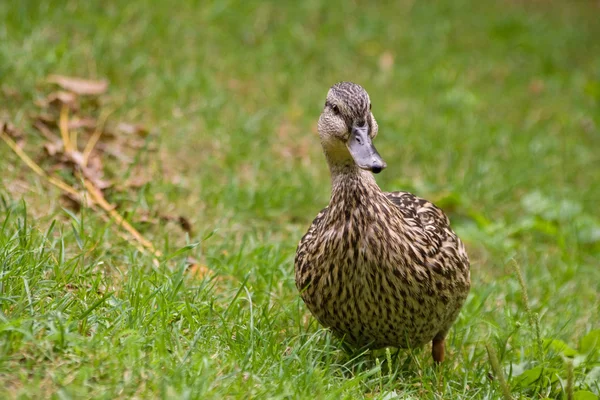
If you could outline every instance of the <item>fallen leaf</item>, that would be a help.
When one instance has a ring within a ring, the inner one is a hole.
[[[102,178],[103,174],[102,171],[94,170],[86,167],[82,168],[82,172],[85,178],[89,180],[93,185],[95,187],[101,191],[114,185],[112,183]]]
[[[52,93],[48,95],[45,101],[47,105],[51,105],[59,107],[66,104],[70,108],[74,110],[78,110],[77,96],[75,93],[61,90],[61,91],[52,92]]]
[[[85,166],[84,162],[84,157],[82,153],[78,151],[70,151],[63,154],[63,161],[76,167],[87,180],[100,192],[105,189],[111,187],[112,183],[103,179],[104,172],[99,158],[91,158],[90,161],[94,161]]]
[[[92,130],[96,128],[97,122],[94,118],[85,117],[83,118],[76,118],[69,120],[68,127],[70,129],[77,129],[84,128]]]
[[[84,157],[82,153],[76,150],[72,151],[70,151],[66,154],[66,158],[74,164],[81,168],[85,168],[84,161]]]
[[[9,193],[16,198],[23,196],[27,193],[31,191],[31,186],[27,181],[17,178],[16,179],[12,179],[2,183],[6,184],[5,188],[7,189]]]
[[[87,165],[88,168],[99,171],[103,171],[103,166],[102,159],[98,153],[96,152],[92,152],[88,158]]]
[[[129,165],[129,164],[133,163],[133,159],[129,156],[120,151],[120,149],[115,148],[112,146],[105,143],[97,143],[95,149],[96,149],[104,153],[109,155],[125,164]]]
[[[189,256],[187,260],[188,265],[187,272],[192,278],[200,280],[214,275],[214,271],[213,271],[205,265],[200,263],[196,260]]]
[[[157,225],[159,222],[155,215],[151,214],[149,210],[148,210],[137,211],[136,216],[137,222],[144,223],[152,224],[153,225]]]
[[[145,185],[151,181],[151,179],[150,178],[139,175],[137,175],[127,180],[124,184],[125,188],[131,188],[136,189],[141,187]]]
[[[1,91],[3,95],[7,98],[20,99],[21,97],[20,93],[14,88],[3,85],[1,87]]]
[[[48,77],[48,82],[57,84],[64,89],[80,95],[98,95],[106,92],[108,85],[108,80],[90,80],[76,77],[72,77],[60,75],[52,75]]]
[[[160,219],[165,222],[175,222],[180,226],[182,230],[191,235],[192,233],[192,226],[188,219],[182,216],[177,216],[177,217],[170,215],[160,215]]]
[[[50,141],[53,142],[60,140],[42,120],[38,120],[34,122],[34,126],[42,135],[45,138]]]
[[[136,139],[132,139],[125,141],[123,144],[130,148],[130,149],[139,150],[146,147],[146,143],[144,140]],[[153,146],[149,145],[147,149],[149,150],[147,151],[154,151],[155,149]]]
[[[103,138],[105,142],[109,142],[116,148],[125,148],[137,150],[144,148],[151,152],[151,143],[147,143],[144,137],[147,136],[146,131],[139,131],[135,128],[129,127],[125,130],[120,129],[119,125],[107,128],[103,133]]]
[[[178,222],[180,226],[184,231],[190,235],[192,235],[192,225],[189,220],[185,217],[181,216],[178,217]]]
[[[25,144],[25,138],[23,132],[19,130],[12,124],[8,122],[0,121],[0,131],[6,134],[14,140],[16,144],[19,148],[23,148]]]
[[[63,144],[61,140],[56,140],[56,141],[44,143],[44,148],[48,155],[52,157],[53,157],[57,154],[58,154],[62,153],[63,149]]]
[[[81,208],[81,204],[80,199],[68,193],[62,193],[60,197],[60,200],[64,207],[74,211],[79,212]]]
[[[70,283],[68,283],[65,285],[65,289],[70,290],[68,291],[73,291],[77,289],[78,289],[78,285]]]
[[[136,134],[142,137],[146,137],[147,136],[149,132],[143,125],[139,124],[134,124],[121,122],[117,125],[116,130],[121,133],[128,134],[133,135],[131,134]]]
[[[10,137],[14,139],[19,139],[23,137],[23,133],[19,130],[11,123],[3,121],[0,121],[0,132],[4,132],[5,133]]]
[[[43,113],[36,115],[35,120],[43,123],[47,125],[49,127],[55,127],[58,125],[57,120],[57,118],[52,115],[48,113]]]

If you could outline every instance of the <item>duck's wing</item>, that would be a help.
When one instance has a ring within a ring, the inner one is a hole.
[[[440,235],[443,233],[444,228],[450,228],[450,223],[448,218],[443,211],[432,203],[411,193],[398,191],[394,192],[385,193],[388,199],[398,207],[404,218],[414,221],[416,225],[422,224],[425,229],[430,230]]]
[[[456,262],[468,267],[469,263],[467,255],[463,244],[451,228],[449,219],[443,211],[432,203],[422,198],[416,196],[408,192],[392,192],[390,193],[385,193],[388,199],[397,206],[405,221],[408,225],[422,232],[426,238],[425,243],[419,243],[425,248],[427,256],[436,258],[442,255],[452,255]]]
[[[432,272],[433,282],[438,296],[446,307],[446,316],[442,318],[443,323],[437,336],[444,338],[457,316],[468,294],[470,286],[470,263],[463,243],[453,231],[450,226],[450,221],[443,211],[432,203],[407,192],[393,192],[385,193],[387,197],[398,209],[409,228],[408,233],[413,241],[415,250],[423,257],[423,265]]]

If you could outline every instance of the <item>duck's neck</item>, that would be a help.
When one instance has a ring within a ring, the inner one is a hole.
[[[354,164],[334,165],[330,164],[332,184],[331,204],[344,204],[345,207],[351,207],[363,204],[369,199],[382,195],[382,192],[371,173],[359,168]]]

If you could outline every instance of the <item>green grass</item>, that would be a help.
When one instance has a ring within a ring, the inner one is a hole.
[[[44,78],[52,73],[109,79],[110,91],[100,99],[100,109],[114,111],[110,119],[140,122],[149,127],[159,152],[140,152],[137,163],[154,179],[138,191],[108,196],[167,256],[158,264],[117,235],[117,229],[90,209],[74,214],[62,209],[58,192],[31,172],[0,142],[0,398],[331,398],[496,399],[502,396],[498,375],[502,369],[513,398],[565,398],[571,389],[579,400],[600,394],[600,214],[600,26],[596,1],[415,1],[385,2],[309,1],[286,4],[233,1],[131,2],[24,1],[0,3],[0,119],[10,120],[27,134],[28,149],[36,155],[36,134],[30,123],[36,101],[51,90]],[[293,258],[297,242],[329,197],[329,176],[314,128],[328,87],[339,80],[353,80],[368,89],[380,127],[377,146],[389,166],[377,179],[384,190],[408,190],[435,201],[447,211],[472,256],[472,292],[448,340],[448,360],[437,370],[425,348],[401,353],[389,363],[386,353],[350,355],[308,315],[293,282]],[[195,229],[190,238],[169,223],[149,226],[137,222],[136,214],[158,210],[189,217]],[[195,280],[186,272],[186,256],[198,258],[218,274],[215,279]],[[498,356],[496,368],[491,365],[486,345]],[[110,176],[123,173],[106,161]],[[514,268],[519,265],[527,295]]]

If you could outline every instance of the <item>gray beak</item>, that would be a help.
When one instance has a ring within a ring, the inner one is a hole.
[[[375,148],[369,135],[369,127],[366,125],[361,127],[353,126],[347,145],[349,151],[357,165],[362,169],[368,170],[374,173],[379,173],[387,166]]]

